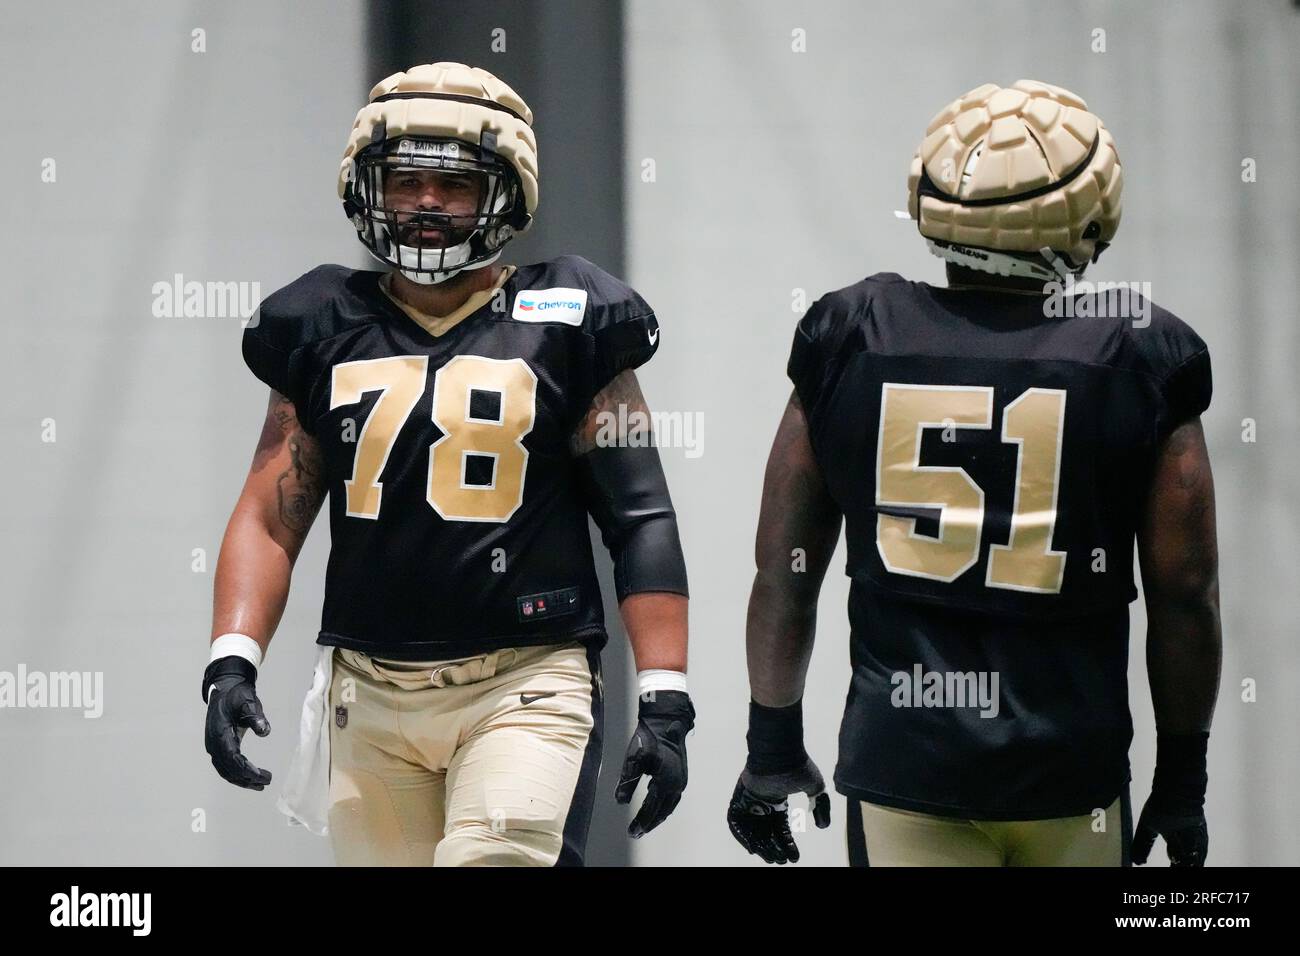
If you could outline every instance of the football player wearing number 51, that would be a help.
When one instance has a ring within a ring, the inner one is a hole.
[[[1211,399],[1208,347],[1189,326],[1133,289],[1106,295],[1073,282],[1109,244],[1119,224],[1122,177],[1114,140],[1081,98],[1056,86],[1022,80],[1005,89],[985,83],[936,114],[911,165],[908,210],[933,251],[946,260],[948,285],[935,286],[883,272],[818,299],[796,329],[788,369],[794,387],[767,464],[747,631],[751,695],[748,758],[728,811],[732,832],[746,849],[773,863],[798,859],[785,802],[789,793],[808,793],[818,825],[829,824],[829,804],[820,772],[804,751],[801,704],[821,582],[843,525],[847,537],[852,678],[840,733],[835,787],[848,798],[850,860],[871,865],[1120,865],[1143,861],[1159,835],[1174,865],[1199,866],[1206,858],[1207,739],[1219,681],[1221,649],[1213,482],[1200,417]],[[1131,565],[1136,539],[1148,620],[1146,659],[1156,721],[1157,761],[1151,793],[1133,831],[1129,806],[1128,605],[1137,596]]]

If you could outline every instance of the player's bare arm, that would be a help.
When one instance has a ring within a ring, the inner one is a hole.
[[[686,693],[688,614],[685,573],[675,519],[658,455],[652,440],[649,409],[634,372],[627,368],[599,392],[571,437],[570,450],[577,459],[590,506],[614,561],[619,607],[637,667],[640,695],[638,727],[629,746],[615,798],[628,803],[642,774],[651,776],[646,798],[628,831],[637,838],[655,827],[673,811],[685,787],[687,776],[685,737],[693,725],[694,709]]]
[[[749,601],[746,629],[747,660],[752,700],[774,708],[791,704],[802,698],[804,681],[814,641],[818,596],[839,535],[841,515],[822,478],[809,438],[807,424],[797,396],[792,393],[782,418],[767,461],[755,549],[756,572]]]
[[[625,437],[649,431],[649,420],[632,419],[632,411],[642,411],[649,415],[650,409],[641,390],[641,383],[633,369],[627,368],[620,372],[591,399],[591,405],[569,439],[569,448],[575,456],[584,455],[597,446],[602,424],[609,420],[607,415],[614,415],[616,422],[620,406],[627,409],[627,417],[620,426]]]
[[[1151,795],[1140,817],[1134,839],[1134,861],[1144,862],[1157,834],[1164,837],[1173,865],[1200,865],[1209,849],[1203,806],[1207,782],[1206,757],[1209,731],[1218,690],[1222,654],[1214,484],[1203,430],[1199,417],[1180,425],[1164,442],[1157,460],[1137,543],[1148,621],[1146,658],[1157,727],[1157,766]]]
[[[256,673],[287,602],[292,568],[324,498],[320,449],[316,441],[302,429],[292,402],[272,389],[264,422],[246,482],[230,518],[220,551],[215,578],[211,660],[203,678],[203,696],[209,707],[204,739],[215,768],[224,779],[239,786],[260,790],[270,783],[271,773],[253,766],[240,752],[240,737],[247,728],[264,737],[270,730],[255,689]]]
[[[575,429],[570,439],[570,448],[575,458],[598,447],[599,436],[603,425],[609,420],[608,416],[613,415],[616,423],[620,406],[627,409],[627,416],[622,425],[620,434],[627,436],[644,433],[649,428],[648,419],[643,423],[640,419],[632,420],[630,414],[634,409],[648,413],[648,407],[634,371],[629,369],[621,372],[596,394],[584,418]]]
[[[746,643],[751,695],[747,763],[736,785],[728,812],[729,828],[740,844],[769,863],[795,862],[800,858],[788,821],[787,797],[800,791],[812,799],[815,823],[822,829],[830,824],[829,800],[821,773],[804,750],[801,707],[805,678],[815,638],[817,602],[822,582],[839,537],[842,516],[823,479],[810,440],[807,422],[796,393],[792,393],[775,437],[766,468],[755,551],[756,572],[748,609]]]
[[[1218,558],[1213,477],[1200,418],[1181,425],[1166,440],[1158,458],[1139,540],[1139,557],[1148,622],[1147,639],[1147,663],[1158,732],[1181,734],[1209,731],[1218,689],[1222,651],[1218,575]]]
[[[267,411],[249,472],[227,527],[216,569],[212,638],[231,633],[247,634],[266,651],[287,599],[291,570],[325,497],[319,445],[302,429],[292,402],[272,390]]]

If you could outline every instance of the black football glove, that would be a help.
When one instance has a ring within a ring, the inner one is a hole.
[[[627,750],[615,796],[618,803],[629,804],[642,774],[650,776],[644,801],[629,827],[629,836],[639,838],[663,822],[675,809],[687,784],[688,777],[685,738],[694,725],[695,709],[686,692],[659,690],[640,698],[638,724]]]
[[[786,707],[770,708],[751,701],[748,738],[749,756],[732,795],[727,816],[730,831],[743,848],[770,863],[796,862],[801,858],[789,824],[788,798],[791,793],[805,793],[810,799],[815,824],[820,830],[830,826],[830,802],[821,773],[803,747],[801,701]]]
[[[1158,735],[1156,766],[1151,793],[1139,817],[1133,840],[1132,859],[1135,866],[1145,863],[1158,835],[1164,838],[1171,867],[1203,867],[1208,853],[1208,831],[1204,811],[1204,801],[1208,781],[1207,768],[1208,733],[1178,735]]]
[[[255,689],[256,669],[250,661],[238,656],[226,656],[210,663],[204,672],[202,694],[208,707],[205,730],[205,747],[216,770],[223,779],[238,786],[261,791],[271,782],[272,774],[253,765],[240,751],[240,742],[244,733],[251,728],[260,738],[270,734],[270,727]]]

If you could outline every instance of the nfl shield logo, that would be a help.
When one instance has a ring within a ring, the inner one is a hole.
[[[335,708],[335,722],[337,727],[341,729],[346,727],[348,720],[348,711],[346,706],[340,705]]]
[[[531,616],[533,612],[533,605],[531,601],[525,601],[522,606],[522,613],[526,616]]]

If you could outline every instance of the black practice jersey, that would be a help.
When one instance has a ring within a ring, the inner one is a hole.
[[[1212,389],[1207,345],[1180,319],[1138,296],[1077,296],[1068,314],[1047,315],[1043,297],[996,291],[947,290],[882,273],[820,298],[799,323],[788,368],[807,418],[814,451],[830,492],[844,512],[849,574],[852,678],[841,734],[836,783],[840,792],[863,800],[935,814],[988,819],[1034,819],[1081,814],[1109,805],[1126,785],[1132,726],[1127,697],[1128,604],[1134,599],[1134,541],[1159,442],[1172,428],[1206,409]],[[1105,308],[1137,317],[1095,317]]]
[[[580,495],[568,441],[596,395],[618,372],[644,363],[657,349],[659,330],[653,311],[635,291],[580,257],[568,256],[518,268],[480,308],[436,335],[404,311],[380,286],[381,273],[323,265],[267,298],[243,338],[243,357],[256,376],[294,402],[302,425],[320,444],[329,499],[331,546],[319,643],[404,659],[447,659],[503,647],[605,639],[601,598],[594,570],[585,504]]]

